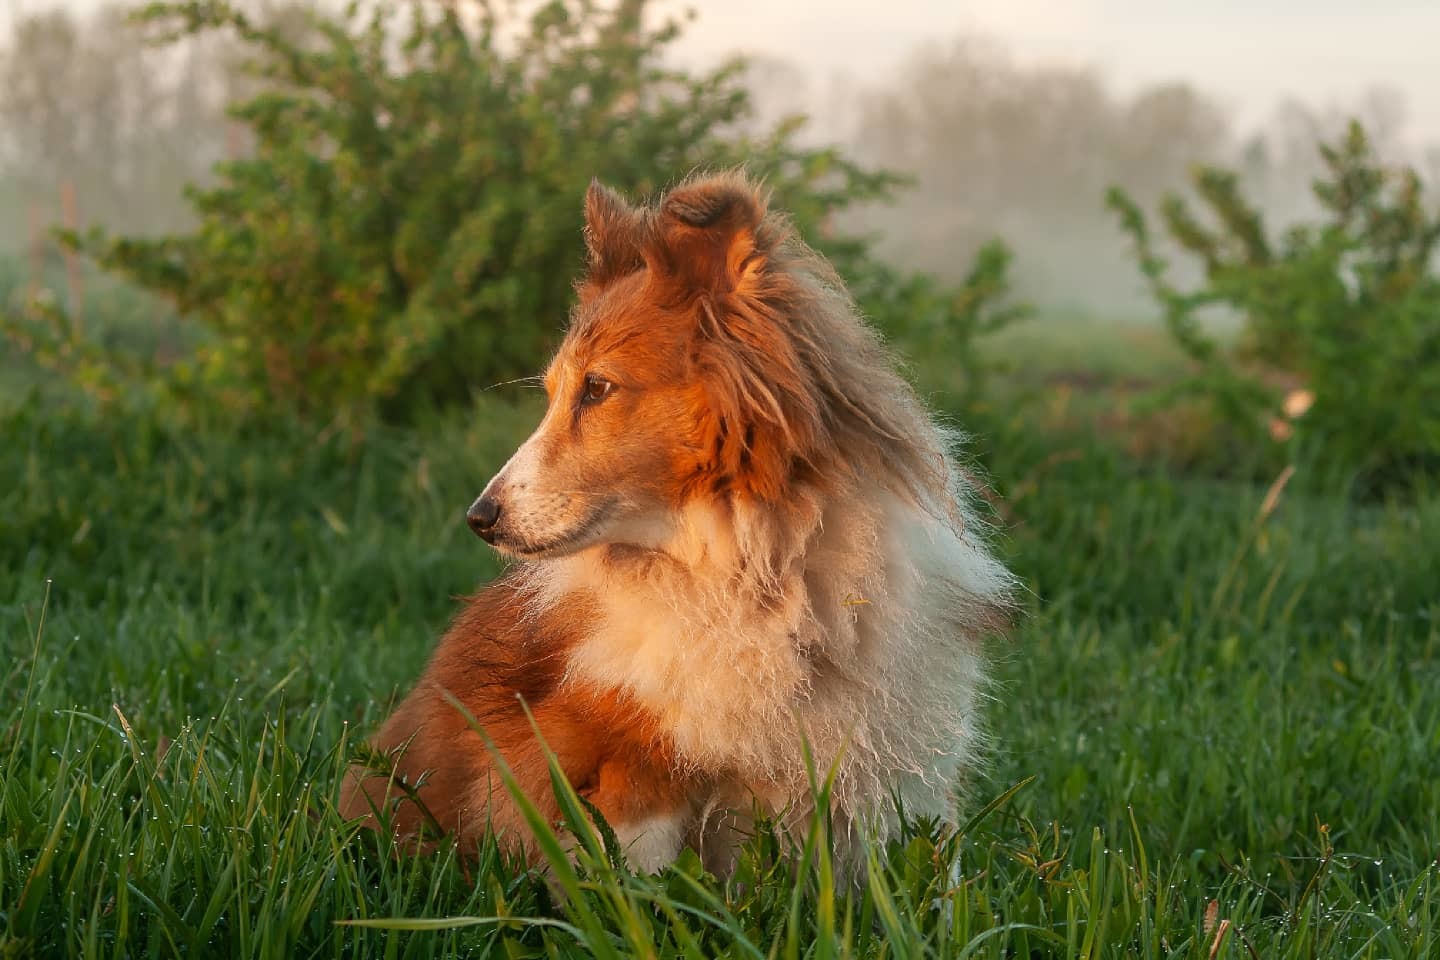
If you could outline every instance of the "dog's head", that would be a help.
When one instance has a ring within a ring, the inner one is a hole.
[[[567,334],[544,376],[549,408],[537,429],[486,487],[469,511],[469,523],[480,536],[506,553],[529,558],[564,555],[604,542],[656,547],[669,537],[680,507],[697,498],[777,498],[823,432],[811,367],[828,345],[806,342],[786,325],[787,304],[799,294],[796,278],[786,276],[783,221],[768,215],[759,189],[737,173],[695,179],[672,190],[652,207],[636,208],[597,182],[591,185],[584,203],[589,264]]]

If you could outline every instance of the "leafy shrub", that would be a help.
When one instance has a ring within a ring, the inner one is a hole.
[[[660,65],[659,54],[679,28],[644,26],[642,0],[603,9],[588,0],[557,0],[542,7],[515,37],[507,15],[484,3],[468,24],[454,5],[379,6],[363,16],[354,5],[339,20],[317,15],[304,36],[262,26],[220,1],[152,4],[142,18],[170,38],[223,28],[239,34],[266,83],[265,92],[231,109],[258,142],[254,155],[219,166],[218,185],[189,192],[200,221],[195,232],[158,239],[71,235],[66,241],[150,290],[161,293],[206,332],[202,344],[188,361],[140,376],[141,381],[247,413],[283,412],[311,420],[358,424],[377,411],[395,417],[465,401],[472,389],[533,372],[563,322],[571,297],[570,280],[582,262],[580,197],[592,176],[633,194],[651,194],[697,167],[740,163],[766,178],[778,204],[849,276],[865,278],[865,304],[883,325],[902,326],[896,315],[912,306],[904,278],[868,262],[862,239],[827,236],[831,216],[849,204],[881,198],[901,181],[891,174],[863,169],[832,150],[799,148],[793,120],[760,137],[740,134],[750,106],[735,66],[696,77]],[[958,305],[953,331],[963,335],[1003,290],[988,270],[984,289],[940,298]],[[112,358],[72,343],[67,356],[88,359],[89,381],[118,370]],[[401,37],[390,28],[404,18]]]
[[[1171,239],[1203,266],[1205,284],[1187,293],[1172,283],[1141,210],[1121,189],[1111,189],[1108,199],[1134,243],[1137,257],[1176,341],[1197,364],[1197,373],[1184,387],[1209,397],[1228,421],[1251,437],[1283,441],[1292,455],[1305,450],[1317,464],[1345,474],[1372,489],[1399,481],[1419,468],[1440,463],[1440,276],[1434,256],[1440,237],[1440,212],[1426,212],[1421,181],[1413,170],[1382,167],[1358,123],[1338,143],[1319,147],[1326,171],[1312,186],[1324,213],[1319,222],[1298,224],[1276,239],[1268,234],[1260,211],[1243,197],[1235,173],[1202,167],[1194,175],[1194,187],[1210,216],[1202,219],[1183,198],[1170,194],[1161,204],[1161,218]],[[1227,350],[1203,329],[1197,313],[1217,304],[1238,313],[1244,326],[1237,346]]]
[[[980,339],[1026,318],[1033,312],[1029,305],[1010,301],[1012,252],[1002,241],[992,240],[981,247],[959,286],[948,285],[927,273],[906,273],[876,259],[855,262],[849,271],[851,291],[878,325],[916,357],[925,358],[928,367],[938,364],[946,369],[945,385],[959,389],[952,401],[963,409],[974,406],[985,393],[994,364],[977,346]]]

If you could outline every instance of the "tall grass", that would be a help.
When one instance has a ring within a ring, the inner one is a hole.
[[[998,747],[957,832],[917,823],[901,840],[871,849],[860,886],[834,883],[821,822],[800,851],[761,829],[728,883],[706,875],[692,856],[658,876],[635,875],[571,797],[548,871],[528,872],[489,845],[471,862],[447,847],[428,857],[395,856],[381,838],[340,822],[332,805],[340,773],[357,743],[414,676],[459,595],[497,570],[491,555],[463,528],[462,510],[527,427],[534,408],[487,400],[465,418],[410,433],[380,431],[362,445],[298,434],[177,433],[155,425],[22,408],[0,427],[0,954],[9,955],[160,956],[1193,957],[1440,956],[1440,644],[1440,500],[1360,505],[1317,495],[1299,479],[1267,500],[1267,487],[1173,478],[1082,442],[1065,458],[1027,432],[987,427],[984,457],[1009,510],[1005,548],[1034,595],[1017,636],[993,645],[999,681],[989,711]]]

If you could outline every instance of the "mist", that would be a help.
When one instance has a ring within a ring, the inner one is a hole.
[[[1314,211],[1308,184],[1318,168],[1317,141],[1336,135],[1352,116],[1364,122],[1383,158],[1413,163],[1432,184],[1440,175],[1440,152],[1411,121],[1404,93],[1384,86],[1356,89],[1340,100],[1322,93],[1286,99],[1255,119],[1238,116],[1231,99],[1188,80],[1119,86],[1103,64],[1018,56],[1008,42],[974,29],[910,45],[894,70],[853,75],[817,69],[809,47],[793,58],[768,53],[750,56],[744,74],[756,108],[750,125],[761,131],[789,117],[804,116],[809,141],[835,143],[866,163],[909,176],[890,204],[854,212],[839,226],[876,237],[878,253],[900,265],[957,280],[980,245],[998,235],[1014,248],[1017,293],[1044,309],[1107,316],[1141,317],[1147,309],[1122,236],[1101,202],[1106,187],[1119,183],[1145,205],[1185,185],[1187,173],[1200,162],[1235,168],[1275,228]],[[141,236],[181,230],[192,221],[183,185],[210,182],[216,163],[241,156],[250,146],[245,126],[226,116],[226,105],[260,88],[231,41],[216,35],[157,47],[115,7],[72,3],[15,14],[0,48],[0,253],[25,274],[58,255],[47,240],[48,225],[100,225]],[[296,31],[305,29],[302,7],[269,3],[254,6],[257,18]],[[704,12],[684,29],[703,40],[708,23]]]

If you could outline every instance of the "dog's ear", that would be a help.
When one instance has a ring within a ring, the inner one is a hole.
[[[758,190],[741,175],[732,173],[701,178],[677,187],[662,200],[645,245],[644,256],[649,266],[703,291],[724,294],[743,287],[760,275],[767,257],[760,238],[767,207]]]
[[[589,262],[588,281],[602,285],[638,269],[643,263],[641,249],[642,215],[633,208],[616,192],[592,178],[585,197],[585,237]]]

